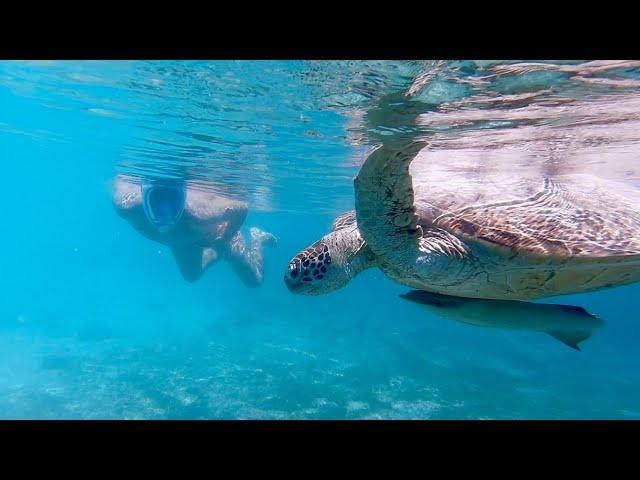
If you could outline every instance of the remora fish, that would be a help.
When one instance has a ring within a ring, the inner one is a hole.
[[[418,290],[413,290],[400,296],[405,299],[417,304],[438,315],[463,323],[479,326],[511,330],[537,331],[546,333],[568,346],[576,350],[580,350],[579,344],[590,337],[595,329],[601,327],[604,323],[601,319],[578,306],[538,303],[519,301],[477,299],[449,296]]]

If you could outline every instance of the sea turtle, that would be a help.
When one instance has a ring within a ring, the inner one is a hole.
[[[494,168],[490,156],[509,150],[507,145],[481,151],[485,162],[468,161],[477,150],[444,150],[437,154],[424,139],[384,142],[368,156],[355,179],[355,210],[341,215],[334,221],[331,232],[292,258],[285,273],[285,282],[292,292],[311,295],[323,294],[341,287],[365,268],[377,266],[393,280],[416,289],[434,293],[468,298],[520,300],[590,291],[640,281],[640,193],[633,185],[580,171],[580,146],[572,149],[573,167],[554,171],[529,167],[526,162]],[[636,142],[619,151],[638,159],[638,147]],[[568,139],[580,132],[565,125]],[[612,159],[621,153],[613,149],[602,154]],[[584,152],[591,148],[589,142],[584,142]]]

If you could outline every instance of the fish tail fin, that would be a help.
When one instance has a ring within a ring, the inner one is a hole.
[[[593,332],[584,330],[570,331],[561,330],[559,331],[552,331],[546,332],[551,336],[569,347],[581,352],[580,343],[586,340],[591,337],[592,333]]]

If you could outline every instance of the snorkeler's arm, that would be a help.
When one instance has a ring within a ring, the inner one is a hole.
[[[204,248],[197,246],[187,245],[181,246],[172,246],[171,249],[177,264],[184,279],[190,282],[195,282],[201,277],[205,270],[213,264],[218,258],[218,254],[216,250],[212,248]]]
[[[187,190],[186,211],[203,227],[206,238],[205,243],[210,242],[229,241],[240,228],[244,222],[248,212],[248,207],[246,203],[218,195],[212,192],[192,188]]]
[[[124,176],[118,175],[114,182],[114,187],[113,204],[117,212],[122,216],[126,216],[142,204],[142,198],[140,185],[136,183]]]
[[[263,246],[275,246],[277,241],[276,237],[270,233],[255,227],[250,228],[251,244],[247,244],[241,232],[238,231],[233,237],[228,246],[227,251],[227,257],[232,267],[244,284],[250,287],[256,287],[261,285],[263,281]]]
[[[228,245],[227,256],[229,262],[236,274],[246,286],[252,287],[256,287],[262,284],[263,278],[263,260],[262,247],[260,243],[255,243],[250,246],[247,244],[241,232],[237,232]]]

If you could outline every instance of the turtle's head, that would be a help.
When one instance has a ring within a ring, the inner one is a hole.
[[[307,295],[321,295],[343,287],[356,275],[361,271],[374,264],[373,255],[356,227],[351,227],[333,231],[299,253],[289,262],[284,278],[286,285],[292,293]]]
[[[177,224],[181,217],[184,210],[186,195],[186,191],[184,182],[180,180],[167,179],[157,180],[146,180],[142,186],[143,206],[144,212],[150,224],[162,233],[168,232]]]

